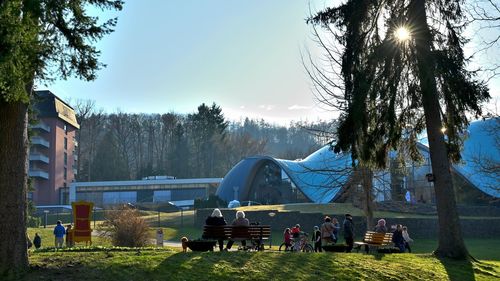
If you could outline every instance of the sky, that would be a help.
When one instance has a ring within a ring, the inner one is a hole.
[[[151,113],[194,113],[201,103],[220,105],[227,119],[238,121],[245,117],[263,119],[271,123],[287,125],[292,121],[307,121],[330,120],[338,115],[317,101],[312,90],[312,83],[302,64],[301,53],[310,52],[320,59],[321,51],[312,40],[310,27],[304,22],[310,11],[320,10],[337,1],[317,0],[146,0],[139,1],[127,0],[121,12],[100,14],[103,19],[118,15],[118,23],[114,32],[96,44],[102,53],[100,60],[108,66],[99,72],[97,80],[88,82],[72,79],[65,81],[59,80],[52,84],[38,86],[38,89],[48,89],[61,98],[74,101],[78,99],[95,100],[96,106],[108,112]]]

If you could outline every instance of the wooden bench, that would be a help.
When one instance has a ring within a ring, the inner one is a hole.
[[[370,248],[378,248],[390,245],[392,244],[392,239],[393,233],[387,232],[389,233],[379,233],[371,231],[367,231],[364,236],[364,238],[362,242],[355,242],[354,244],[354,248],[359,252],[360,248],[365,245],[365,250],[368,254]]]
[[[249,240],[256,245],[256,249],[264,250],[264,241],[269,239],[271,247],[270,235],[271,237],[271,229],[269,225],[261,225],[239,226],[226,225],[220,226],[204,225],[203,230],[202,239],[225,240],[231,240],[236,241]]]

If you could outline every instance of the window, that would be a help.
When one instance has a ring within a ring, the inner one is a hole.
[[[68,153],[64,152],[64,163],[65,167],[67,164],[67,160],[68,156],[67,158],[67,154]]]
[[[65,132],[66,135],[67,133],[67,126],[65,125],[64,124],[63,128]]]
[[[155,190],[154,192],[153,199],[154,203],[162,202],[166,202],[171,201],[171,191],[169,190]]]
[[[67,150],[68,140],[65,136],[64,141],[64,149]]]
[[[110,204],[129,203],[136,203],[137,199],[137,192],[133,191],[129,192],[122,191],[120,192],[103,192],[103,204]]]
[[[64,175],[63,176],[65,181],[67,178],[67,169],[68,168],[64,167]]]

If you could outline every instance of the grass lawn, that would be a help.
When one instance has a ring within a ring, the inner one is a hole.
[[[466,243],[471,254],[481,262],[457,261],[442,259],[437,259],[429,254],[436,248],[437,241],[430,239],[416,239],[412,246],[413,254],[386,254],[368,255],[360,253],[289,253],[273,251],[257,252],[195,252],[181,253],[179,249],[124,249],[110,248],[110,241],[101,237],[93,237],[93,245],[102,247],[64,250],[55,252],[52,250],[30,251],[30,270],[22,276],[0,276],[0,280],[175,280],[326,280],[465,280],[500,280],[500,239],[466,239]],[[179,241],[183,235],[192,239],[201,238],[201,228],[193,227],[193,212],[185,212],[181,228],[180,213],[160,213],[160,222],[166,240]],[[299,204],[291,205],[264,206],[269,209],[308,211],[332,214],[349,212],[357,214],[350,204],[336,204],[320,205]],[[45,228],[29,228],[28,233],[32,239],[37,231],[42,237],[42,247],[50,247],[54,244],[52,231],[54,226],[50,225]],[[151,232],[152,239],[157,228],[158,215],[154,213],[149,213],[144,216],[152,227]],[[273,231],[272,235],[273,249],[282,242],[282,231]],[[262,208],[261,206],[241,208]]]
[[[175,251],[150,249],[138,251],[52,252],[32,252],[30,258],[31,268],[25,275],[6,278],[13,280],[181,280],[344,280],[492,280],[500,278],[500,261],[467,262],[437,259],[427,254],[398,254],[376,255],[332,253],[244,252],[212,252],[198,253],[194,252],[182,253]]]

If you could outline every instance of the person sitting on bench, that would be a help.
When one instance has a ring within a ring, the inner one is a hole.
[[[242,211],[237,211],[236,216],[232,223],[233,226],[249,226],[250,224],[248,219],[246,218],[245,217],[245,213]],[[232,245],[234,244],[234,240],[229,240],[227,244],[226,249],[227,250],[231,249]],[[244,248],[246,245],[246,241],[242,239],[241,244]]]
[[[225,225],[227,224],[221,212],[217,207],[216,209],[214,209],[211,215],[212,216],[207,217],[207,218],[205,222],[206,225],[212,225],[216,226]],[[218,239],[219,247],[220,251],[224,250],[223,249],[223,239]]]

